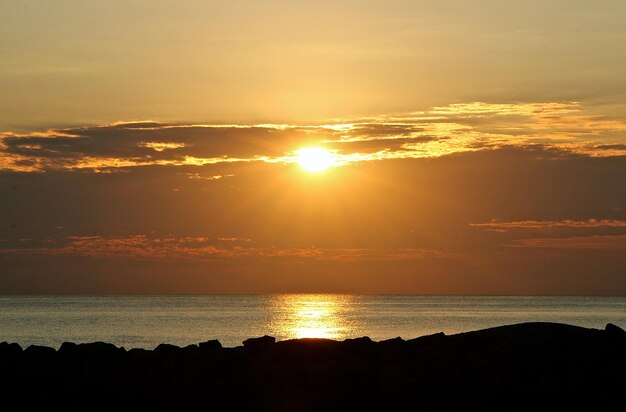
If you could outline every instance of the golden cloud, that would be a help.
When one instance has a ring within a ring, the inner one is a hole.
[[[163,124],[156,122],[118,122],[111,125],[50,130],[43,132],[24,134],[5,133],[0,136],[0,169],[17,171],[43,171],[53,169],[101,169],[153,165],[172,166],[203,165],[230,162],[254,162],[291,163],[295,161],[295,151],[303,146],[318,145],[331,150],[338,164],[394,159],[438,157],[470,151],[491,150],[504,147],[541,147],[584,156],[626,156],[625,132],[626,122],[594,114],[591,109],[577,102],[501,103],[473,102],[436,107],[428,111],[403,115],[338,120],[329,124],[311,125],[261,124],[251,125],[189,124]]]

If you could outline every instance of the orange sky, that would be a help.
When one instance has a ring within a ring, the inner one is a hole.
[[[401,1],[362,4],[354,2],[197,2],[193,1],[57,2],[8,2],[0,15],[1,39],[0,98],[0,293],[232,293],[321,292],[453,294],[626,294],[626,83],[623,75],[626,7],[622,1],[602,1],[602,6],[580,1],[529,2]],[[298,166],[298,150],[309,147],[324,149],[334,165],[316,174]]]

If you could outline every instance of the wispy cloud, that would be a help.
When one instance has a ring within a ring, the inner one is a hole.
[[[549,230],[559,228],[588,229],[605,228],[626,228],[626,221],[621,220],[595,219],[587,220],[531,220],[503,222],[499,221],[494,221],[483,223],[471,223],[470,226],[474,227],[483,228],[487,230],[494,231],[529,230]]]
[[[518,240],[507,246],[517,248],[563,249],[601,250],[607,251],[616,250],[626,250],[626,235],[617,235],[613,236],[605,235],[597,235],[593,236],[582,236],[562,238],[535,238]]]
[[[152,121],[120,122],[105,126],[54,129],[44,132],[23,134],[5,133],[0,135],[0,168],[19,171],[43,171],[53,169],[100,169],[152,165],[174,166],[201,165],[227,162],[294,162],[294,151],[304,146],[322,146],[332,151],[340,164],[386,159],[438,157],[463,152],[495,149],[508,146],[523,147],[541,147],[586,156],[614,156],[626,154],[624,139],[626,125],[623,121],[593,114],[582,104],[575,102],[518,103],[498,104],[475,102],[436,107],[428,111],[396,116],[384,116],[336,121],[330,124],[310,125],[262,124],[257,125],[165,124]]]
[[[90,236],[72,236],[62,240],[32,241],[24,238],[21,247],[12,246],[0,249],[0,255],[16,257],[21,256],[77,256],[95,258],[148,259],[195,259],[218,260],[244,258],[253,258],[257,261],[265,259],[302,260],[311,260],[341,262],[370,261],[393,261],[416,260],[428,258],[453,258],[454,256],[441,250],[424,248],[386,249],[295,247],[253,247],[251,239],[231,237],[212,239],[204,237],[158,237],[142,235],[120,237]]]

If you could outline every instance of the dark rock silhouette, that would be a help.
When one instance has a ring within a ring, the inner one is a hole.
[[[208,341],[199,343],[199,349],[204,351],[217,350],[221,349],[222,347],[221,343],[217,340],[210,340]]]
[[[72,342],[63,342],[58,350],[59,354],[71,354],[76,351],[77,344]]]
[[[0,384],[4,404],[18,403],[21,409],[61,407],[65,409],[109,409],[130,408],[164,410],[345,411],[414,410],[418,411],[497,410],[513,411],[555,409],[626,410],[626,399],[622,389],[626,386],[626,331],[611,323],[601,330],[551,323],[524,323],[447,336],[441,333],[408,340],[398,338],[375,342],[366,337],[341,341],[325,339],[298,339],[277,342],[270,336],[248,339],[240,347],[224,348],[214,340],[184,347],[162,344],[151,350],[118,348],[108,343],[75,344],[66,342],[57,350],[40,346],[30,346],[24,351],[18,344],[0,343]]]
[[[17,355],[17,354],[22,352],[22,349],[20,345],[16,343],[12,343],[2,342],[0,344],[0,356],[6,356]]]
[[[269,336],[265,336],[256,338],[250,338],[244,341],[243,340],[243,345],[246,349],[257,352],[262,351],[266,351],[273,348],[276,341],[274,337]]]
[[[154,350],[155,354],[169,355],[173,355],[177,354],[183,350],[179,347],[174,345],[163,343],[157,346]]]
[[[605,328],[605,330],[608,336],[621,339],[626,339],[626,331],[623,329],[611,323],[608,323]]]
[[[56,351],[52,348],[44,346],[35,345],[31,345],[25,349],[24,354],[30,357],[50,357],[55,355]]]

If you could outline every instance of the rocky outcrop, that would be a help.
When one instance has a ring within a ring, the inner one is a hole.
[[[86,344],[63,343],[59,350],[33,345],[23,350],[18,344],[0,343],[0,386],[4,404],[18,403],[22,409],[62,407],[66,409],[108,409],[131,408],[165,410],[346,411],[414,410],[418,411],[497,410],[515,411],[555,409],[626,410],[623,389],[626,385],[626,331],[610,323],[603,331],[553,323],[524,323],[447,336],[442,333],[406,340],[398,338],[375,342],[366,337],[341,341],[322,339],[303,339],[280,341],[268,336],[246,340],[241,347],[224,348],[214,340],[184,347],[162,344],[153,350],[120,348],[101,342]]]
[[[606,334],[611,337],[613,338],[622,339],[626,339],[626,331],[623,329],[611,323],[608,323],[605,328]]]
[[[259,351],[266,350],[272,348],[276,341],[274,337],[269,336],[265,336],[256,338],[250,338],[244,341],[243,340],[243,345],[246,349],[254,351]]]
[[[207,340],[209,341],[202,342],[198,345],[200,350],[207,351],[217,350],[222,349],[222,346],[219,340]]]

